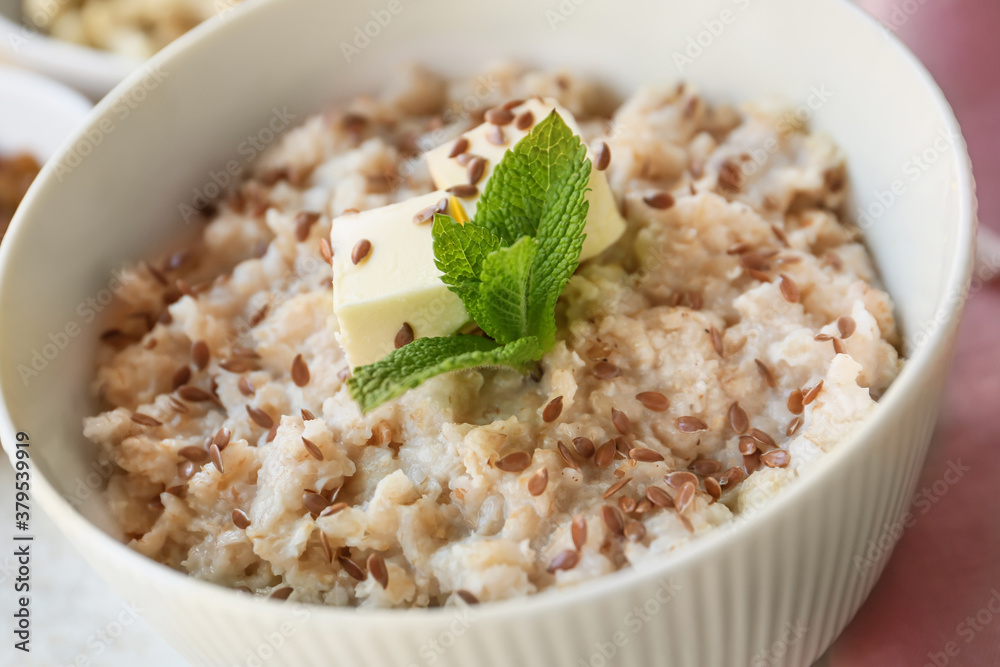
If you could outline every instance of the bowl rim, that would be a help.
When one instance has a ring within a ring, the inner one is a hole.
[[[966,300],[949,298],[955,294],[965,294],[972,274],[977,221],[973,178],[966,143],[952,109],[926,68],[899,39],[858,6],[847,0],[825,0],[854,14],[853,20],[881,30],[895,52],[916,75],[948,132],[957,139],[948,148],[957,170],[957,238],[941,298],[935,312],[936,328],[914,348],[896,379],[878,401],[878,414],[896,411],[940,357],[948,352]],[[707,552],[723,548],[783,508],[795,504],[801,495],[810,493],[816,481],[834,474],[853,451],[870,439],[882,420],[877,414],[866,418],[849,439],[823,456],[824,463],[800,472],[798,479],[745,520],[721,526],[665,555],[659,562],[626,568],[566,587],[474,606],[477,620],[500,620],[529,612],[535,614],[563,608],[644,583],[654,584],[667,579]],[[84,539],[95,545],[92,551],[110,551],[130,568],[156,580],[156,586],[210,597],[215,604],[260,606],[262,612],[280,613],[280,607],[269,606],[273,601],[192,577],[144,556],[100,529],[70,505],[43,474],[32,475],[33,495],[58,525],[76,522],[71,540]],[[228,31],[239,31],[241,23],[276,8],[282,0],[250,0],[222,26],[216,16],[174,41],[122,81],[97,106],[55,157],[61,157],[122,95],[141,82],[147,68],[168,64],[180,51]],[[454,607],[383,609],[331,606],[311,603],[284,602],[280,604],[305,607],[325,620],[362,619],[425,622],[447,621]],[[43,196],[58,159],[47,162],[10,225],[7,242],[0,245],[0,293],[7,289],[8,265],[34,202]],[[5,397],[5,387],[0,383],[0,425],[3,433],[16,433]]]

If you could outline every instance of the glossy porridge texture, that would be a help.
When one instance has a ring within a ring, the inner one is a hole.
[[[845,197],[845,159],[828,137],[806,133],[781,106],[758,104],[735,108],[709,105],[692,85],[641,88],[619,105],[596,83],[564,73],[533,72],[505,64],[468,80],[451,82],[415,67],[382,92],[305,120],[262,156],[247,180],[206,216],[202,233],[186,249],[137,266],[100,351],[94,391],[106,410],[85,421],[85,433],[117,467],[107,492],[123,534],[136,551],[206,581],[305,602],[372,607],[436,606],[466,599],[498,600],[576,584],[638,563],[662,560],[700,535],[754,511],[859,427],[900,369],[893,309],[857,231],[839,216]],[[578,268],[559,305],[560,339],[534,378],[492,369],[445,374],[364,416],[349,395],[330,293],[330,269],[321,250],[336,215],[377,207],[433,190],[419,153],[478,123],[485,108],[534,94],[555,98],[576,116],[590,147],[606,140],[612,156],[607,175],[630,228],[614,247]]]

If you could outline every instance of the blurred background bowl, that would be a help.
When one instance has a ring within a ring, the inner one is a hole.
[[[47,160],[83,120],[92,108],[92,104],[76,91],[36,74],[23,70],[0,65],[0,155],[27,152],[41,162]]]
[[[0,51],[10,60],[24,67],[46,75],[78,90],[95,100],[102,97],[129,74],[141,65],[141,61],[105,51],[89,48],[49,37],[34,30],[22,14],[22,0],[0,0]]]

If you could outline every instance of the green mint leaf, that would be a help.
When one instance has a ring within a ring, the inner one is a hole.
[[[447,372],[485,366],[510,366],[522,372],[541,357],[543,352],[536,338],[524,338],[503,346],[481,336],[459,335],[446,337],[420,338],[396,350],[377,362],[357,368],[347,382],[350,393],[359,404],[363,412],[367,412],[419,385],[430,378]]]
[[[432,229],[433,243],[436,267],[442,272],[442,281],[457,295],[461,298],[470,316],[477,322],[488,319],[489,315],[489,308],[483,304],[479,294],[480,278],[484,261],[489,254],[501,247],[501,240],[488,230],[470,223],[460,224],[449,216],[436,213]],[[492,337],[497,338],[492,332],[487,331]]]
[[[591,170],[585,146],[554,110],[510,151],[497,166],[478,205],[474,223],[491,231],[507,245],[511,245],[523,236],[534,237],[537,243],[530,274],[527,315],[528,326],[523,335],[537,336],[547,351],[555,343],[556,325],[554,314],[557,300],[577,267],[585,236],[583,232],[589,207],[586,196]],[[500,339],[480,322],[484,330]]]
[[[511,245],[522,236],[539,236],[543,227],[548,235],[575,236],[581,234],[586,216],[585,209],[578,230],[558,228],[560,224],[571,222],[584,197],[590,174],[590,164],[586,157],[586,147],[554,110],[507,153],[494,170],[478,203],[474,223],[490,230],[504,241],[504,245]]]
[[[498,342],[507,343],[532,334],[530,314],[535,262],[539,245],[533,237],[524,236],[510,246],[492,252],[483,263],[481,277],[482,283],[479,289],[479,300],[485,312],[476,320],[480,327]]]

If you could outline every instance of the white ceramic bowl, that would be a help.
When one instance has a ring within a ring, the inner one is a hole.
[[[101,98],[140,65],[141,61],[116,54],[86,47],[55,39],[32,30],[30,22],[24,20],[21,9],[22,0],[0,0],[0,52],[8,59],[28,68],[35,70],[76,89],[94,99]],[[55,6],[61,0],[52,0]]]
[[[857,562],[907,508],[932,430],[970,273],[975,221],[973,185],[966,151],[953,115],[935,84],[912,56],[853,6],[838,0],[729,0],[697,3],[659,0],[472,3],[462,0],[331,3],[324,0],[276,0],[255,5],[212,30],[199,29],[153,59],[160,79],[136,73],[99,105],[86,128],[45,168],[0,249],[0,312],[8,324],[0,330],[0,435],[9,443],[18,429],[29,432],[32,444],[34,501],[45,508],[97,569],[187,658],[195,665],[595,665],[644,665],[807,665],[831,643],[869,593],[892,549],[877,550],[874,566],[860,568]],[[142,257],[186,231],[177,207],[280,108],[300,118],[364,91],[376,91],[397,62],[418,59],[445,72],[471,73],[499,55],[601,75],[625,92],[644,82],[670,83],[679,77],[674,55],[691,48],[684,72],[714,100],[741,100],[774,93],[813,106],[812,126],[831,133],[848,156],[855,201],[873,220],[865,231],[906,333],[908,362],[871,420],[789,490],[733,526],[705,537],[654,567],[624,571],[568,590],[474,608],[468,615],[451,610],[359,611],[274,603],[196,581],[144,559],[118,542],[102,501],[92,493],[102,474],[92,467],[93,451],[80,434],[98,325],[82,322],[77,305],[107,289],[113,266]],[[913,155],[935,163],[910,182]],[[343,46],[369,31],[348,63]],[[25,382],[18,371],[33,360],[42,368]],[[67,324],[79,324],[81,333],[64,341]],[[648,615],[638,629],[632,612],[638,606]]]

